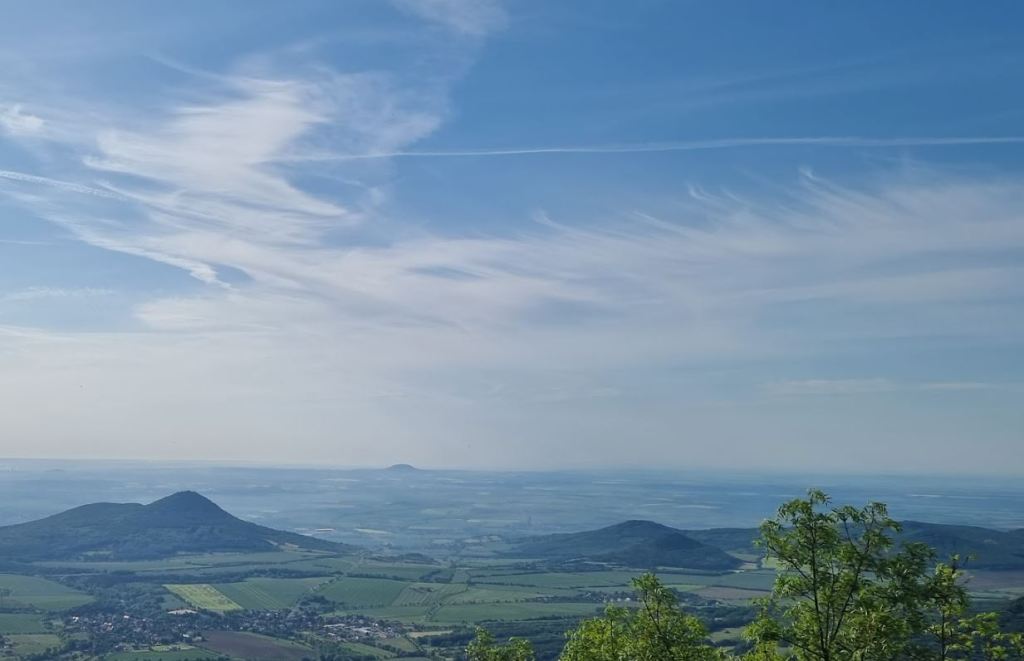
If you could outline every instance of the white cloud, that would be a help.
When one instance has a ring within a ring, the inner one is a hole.
[[[4,130],[13,135],[30,135],[35,134],[43,129],[45,122],[41,117],[23,111],[21,104],[13,104],[9,105],[0,105],[0,125]]]
[[[682,189],[672,216],[654,215],[647,209],[567,224],[540,214],[533,224],[495,233],[433,230],[381,213],[379,191],[391,181],[387,160],[309,161],[307,154],[402,154],[435,129],[446,115],[443,83],[411,84],[384,74],[339,74],[313,68],[291,76],[241,74],[215,77],[159,112],[53,132],[90,136],[65,146],[75,154],[49,177],[3,170],[0,183],[14,198],[89,245],[173,265],[199,282],[159,292],[134,307],[121,332],[83,333],[0,329],[0,396],[10,403],[0,415],[6,434],[52,439],[56,449],[69,434],[110,454],[293,457],[348,463],[451,458],[450,463],[555,463],[572,458],[584,438],[596,459],[623,460],[641,448],[666,448],[664,439],[715,430],[712,449],[730,441],[754,458],[776,455],[747,439],[773,422],[769,413],[744,417],[667,386],[650,396],[635,376],[810,357],[892,337],[1014,341],[1024,331],[1020,268],[1000,257],[1024,249],[1024,188],[1017,179],[994,180],[906,170],[874,183],[846,187],[808,175],[786,194],[764,199]],[[884,378],[783,380],[766,388],[769,394],[795,397],[961,389],[969,382],[952,373],[943,383]],[[62,420],[41,420],[37,403],[60,400]],[[56,290],[13,292],[25,298],[60,298]],[[924,421],[939,435],[957,426]],[[362,186],[333,186],[341,178]]]

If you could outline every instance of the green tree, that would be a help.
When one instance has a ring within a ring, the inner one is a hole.
[[[762,523],[760,544],[780,566],[772,595],[762,602],[760,615],[747,632],[756,645],[780,644],[792,650],[794,656],[802,661],[889,661],[917,656],[915,644],[925,633],[930,620],[925,609],[933,595],[934,582],[929,573],[934,553],[922,544],[905,544],[898,549],[893,547],[893,535],[901,530],[899,524],[889,516],[885,504],[872,503],[860,509],[849,506],[831,508],[828,495],[812,489],[806,498],[793,500],[781,506],[775,519]],[[956,583],[945,583],[953,591]]]
[[[975,661],[1024,661],[1024,634],[1003,632],[1000,628],[997,613],[988,612],[977,614],[959,619],[951,643],[948,648],[946,659],[959,659]]]
[[[568,634],[568,642],[561,655],[562,661],[712,661],[726,658],[724,654],[707,643],[707,630],[698,619],[680,611],[675,593],[663,585],[652,573],[635,578],[633,583],[639,598],[639,608],[607,607],[604,616],[587,620]]]
[[[529,642],[520,638],[511,638],[507,644],[502,645],[497,643],[490,632],[482,628],[478,627],[476,631],[476,636],[467,647],[466,652],[469,661],[533,661],[535,657],[534,652]]]
[[[893,544],[901,526],[889,516],[885,504],[872,503],[862,508],[832,507],[828,495],[812,489],[805,498],[782,504],[775,519],[762,523],[760,544],[780,568],[771,596],[762,601],[759,616],[746,632],[756,649],[746,657],[752,661],[768,661],[781,655],[780,649],[800,661],[950,661],[955,659],[995,661],[1024,658],[1024,641],[1020,635],[1001,632],[996,613],[969,614],[970,601],[964,586],[961,558],[954,556],[949,563],[935,563],[933,549],[920,543]]]

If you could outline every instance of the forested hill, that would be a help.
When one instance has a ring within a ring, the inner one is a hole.
[[[967,569],[1015,570],[1024,569],[1024,529],[1001,531],[975,526],[936,524],[913,521],[903,521],[901,539],[914,542],[922,542],[933,548],[940,560],[946,560],[955,553],[967,560]]]
[[[266,551],[282,548],[293,548],[339,552],[349,550],[353,547],[307,536],[273,529],[238,519],[198,493],[184,490],[146,505],[134,503],[97,503],[82,506],[39,520],[0,528],[0,560],[28,561],[81,558],[100,559],[134,559],[167,557],[175,554],[226,551]]]
[[[1014,570],[1024,569],[1024,530],[1001,531],[982,527],[909,521],[902,521],[902,533],[896,536],[898,542],[922,542],[935,551],[937,560],[948,561],[954,553],[967,560],[967,569]],[[684,534],[702,543],[732,552],[755,552],[754,541],[758,536],[758,529],[730,528],[732,529],[682,530]]]
[[[513,543],[510,554],[554,562],[581,560],[612,563],[636,568],[667,567],[724,570],[736,568],[741,564],[732,554],[748,554],[759,553],[754,544],[759,535],[756,528],[726,528],[702,530],[680,530],[649,521],[628,521],[601,529],[576,533],[547,535],[519,540]],[[968,569],[1007,570],[1024,570],[1024,530],[1001,531],[980,527],[905,521],[896,541],[924,543],[935,550],[937,560],[947,561],[956,553],[966,560]]]
[[[512,554],[556,562],[575,560],[612,563],[635,568],[672,567],[713,570],[725,570],[737,568],[742,564],[740,560],[719,548],[697,541],[679,530],[650,521],[633,520],[595,530],[576,533],[549,535],[524,539],[513,545]]]

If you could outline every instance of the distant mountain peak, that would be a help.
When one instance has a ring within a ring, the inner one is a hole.
[[[210,499],[209,499],[197,492],[189,490],[183,490],[157,500],[145,506],[151,510],[170,509],[185,511],[202,511],[227,513]]]
[[[664,532],[671,531],[675,532],[675,530],[665,525],[649,520],[641,520],[633,519],[608,526],[601,530],[616,531],[627,531],[636,532],[641,531]]]
[[[391,471],[402,472],[407,472],[418,471],[421,470],[410,464],[404,463],[398,463],[387,467],[385,470]]]
[[[349,546],[320,539],[265,527],[235,517],[196,491],[180,491],[146,505],[135,504],[99,503],[81,506],[40,520],[0,528],[0,558],[15,558],[21,560],[66,559],[84,556],[129,559],[167,557],[180,553],[269,551],[283,547],[339,552],[350,550]]]

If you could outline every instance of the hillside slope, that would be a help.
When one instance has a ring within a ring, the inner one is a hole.
[[[595,530],[576,533],[558,534],[529,538],[514,544],[511,553],[518,556],[536,558],[554,562],[577,560],[612,563],[635,568],[672,567],[712,570],[725,570],[737,568],[742,562],[722,550],[691,538],[679,530],[650,521],[633,520]]]
[[[81,506],[43,519],[0,528],[0,560],[30,561],[81,558],[137,559],[166,557],[177,554],[223,551],[267,551],[284,547],[339,552],[353,548],[346,545],[265,527],[238,519],[198,493],[184,490],[146,505],[136,504],[98,503]]]
[[[966,559],[970,555],[967,565],[968,569],[1017,570],[1024,568],[1024,530],[1002,531],[974,526],[936,524],[913,521],[904,521],[900,539],[911,542],[922,542],[935,549],[938,560],[948,560],[951,555],[957,554]]]

